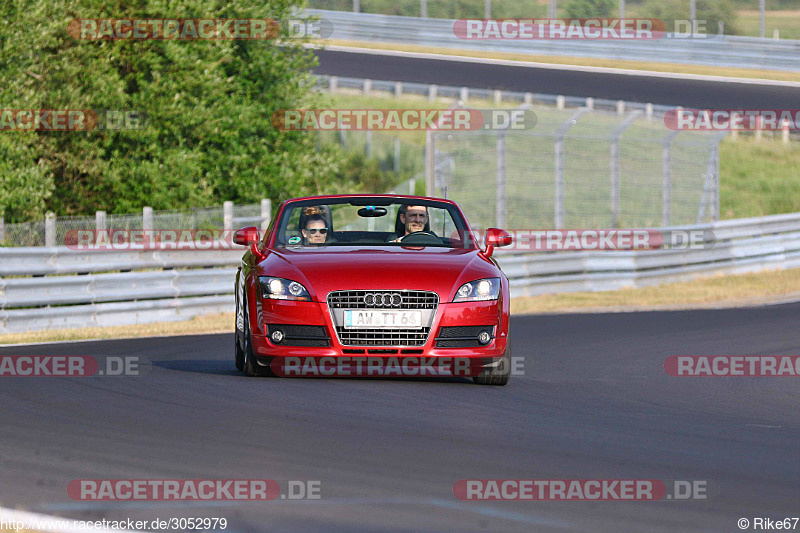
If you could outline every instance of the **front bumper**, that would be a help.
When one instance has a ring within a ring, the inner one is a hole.
[[[253,350],[257,361],[263,365],[269,365],[274,358],[297,357],[318,357],[351,358],[356,356],[365,357],[420,357],[465,358],[491,364],[505,353],[508,336],[508,316],[507,305],[501,296],[500,300],[457,303],[438,303],[427,339],[422,346],[389,346],[382,344],[360,346],[342,345],[337,335],[327,304],[319,302],[303,302],[276,300],[262,300],[257,313],[257,324],[251,324]],[[276,324],[322,326],[327,334],[326,346],[288,346],[282,343],[274,343],[268,336],[268,326]],[[491,326],[494,337],[488,344],[480,346],[436,347],[436,340],[443,328],[462,326]]]

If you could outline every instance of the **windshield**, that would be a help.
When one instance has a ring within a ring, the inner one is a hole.
[[[474,248],[465,222],[456,208],[450,204],[421,200],[381,198],[348,198],[344,199],[327,199],[324,204],[310,200],[293,203],[285,208],[278,223],[275,245],[279,247],[304,248],[326,246],[425,246],[456,248]]]

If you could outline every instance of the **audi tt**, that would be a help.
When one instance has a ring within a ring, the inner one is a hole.
[[[394,360],[408,376],[411,369],[447,362],[451,370],[459,368],[477,384],[505,385],[510,377],[511,353],[509,338],[509,288],[507,279],[492,256],[495,247],[511,244],[511,234],[498,228],[487,228],[483,244],[478,242],[458,204],[449,200],[424,197],[381,195],[338,195],[300,198],[283,201],[263,236],[255,226],[235,231],[234,243],[248,247],[235,278],[236,331],[235,366],[249,376],[287,375],[286,366],[301,360],[327,361],[330,376],[343,369],[335,363],[357,359],[367,362]]]

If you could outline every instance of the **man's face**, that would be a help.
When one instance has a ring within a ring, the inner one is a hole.
[[[422,206],[408,206],[405,214],[401,214],[400,217],[401,223],[403,223],[405,227],[405,233],[408,234],[414,232],[423,231],[428,219],[426,207]]]
[[[306,227],[302,232],[306,240],[310,244],[321,244],[325,242],[327,233],[327,229],[323,221],[315,220],[309,222]],[[319,230],[325,230],[324,234]]]

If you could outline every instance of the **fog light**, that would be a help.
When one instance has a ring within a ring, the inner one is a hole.
[[[479,333],[478,338],[479,344],[480,342],[483,346],[484,345],[488,344],[491,340],[491,336],[489,332],[484,330]]]
[[[284,336],[283,332],[280,330],[276,330],[272,332],[270,336],[271,340],[275,343],[279,343],[283,341]]]

